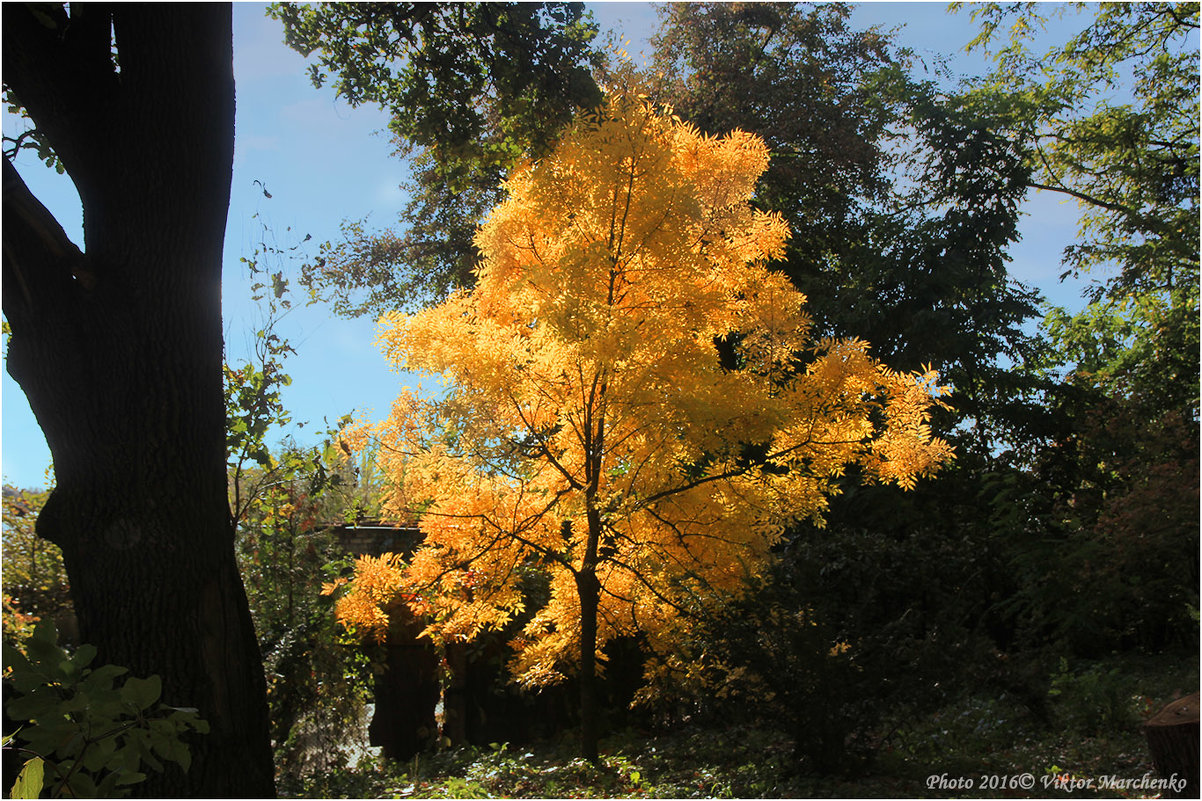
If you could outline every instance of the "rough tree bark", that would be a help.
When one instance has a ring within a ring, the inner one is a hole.
[[[1163,798],[1199,798],[1199,693],[1194,693],[1171,703],[1143,724],[1143,729],[1156,770],[1162,780],[1184,783],[1165,788]]]
[[[58,156],[79,192],[83,208],[84,250],[78,249],[5,159],[3,184],[3,311],[11,327],[7,369],[26,394],[53,455],[57,486],[38,520],[38,533],[62,548],[83,640],[99,647],[99,661],[127,665],[135,675],[162,675],[165,703],[198,707],[213,731],[192,741],[193,764],[186,777],[177,768],[136,788],[141,794],[207,797],[273,795],[274,787],[262,664],[235,559],[225,483],[225,424],[222,391],[221,261],[232,171],[234,116],[231,7],[219,4],[3,5],[3,81]]]

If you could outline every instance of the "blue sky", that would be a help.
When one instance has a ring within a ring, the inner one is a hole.
[[[252,256],[265,222],[280,245],[296,244],[310,233],[309,249],[336,236],[340,220],[367,217],[380,226],[393,225],[406,197],[399,187],[408,177],[403,163],[392,156],[384,114],[373,106],[354,109],[334,100],[331,89],[314,90],[305,73],[305,59],[283,45],[281,24],[264,16],[262,3],[237,3],[234,9],[234,52],[237,99],[235,165],[225,247],[224,314],[228,359],[233,363],[244,358],[262,318],[250,295],[250,284],[239,258]],[[355,409],[379,420],[409,377],[393,373],[373,344],[375,325],[371,320],[347,321],[332,317],[323,305],[299,305],[277,328],[298,351],[285,367],[294,380],[283,396],[294,421],[310,421],[306,433]],[[976,32],[967,12],[952,14],[940,3],[866,3],[856,8],[853,24],[899,29],[898,40],[932,63],[941,56],[952,57],[952,69],[959,74],[983,74],[989,66],[984,56],[960,52]],[[1021,243],[1014,249],[1010,272],[1020,280],[1038,287],[1056,304],[1079,307],[1080,285],[1059,285],[1060,254],[1076,230],[1077,208],[1056,198],[1035,196],[1028,205]],[[4,372],[0,387],[2,430],[0,464],[4,482],[22,487],[40,487],[51,456],[20,387]],[[69,180],[45,168],[32,156],[23,154],[16,166],[33,192],[55,214],[73,240],[82,245],[79,200]],[[596,3],[590,5],[603,31],[616,30],[632,40],[628,49],[635,55],[654,31],[657,18],[651,3]],[[2,125],[9,136],[22,129],[22,122],[5,112]],[[296,272],[299,264],[281,263],[270,269]],[[256,180],[273,195],[268,200]]]

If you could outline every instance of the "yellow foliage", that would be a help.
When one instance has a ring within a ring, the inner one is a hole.
[[[358,420],[349,424],[339,431],[336,441],[344,461],[367,449],[371,438],[374,426],[369,422],[364,420]]]
[[[404,600],[401,577],[402,560],[397,554],[387,553],[379,557],[366,555],[356,558],[354,581],[350,583],[350,590],[336,601],[335,610],[336,616],[348,629],[383,642],[386,638],[389,622],[387,610],[397,603]],[[333,583],[323,583],[322,595],[332,595],[344,582],[340,580]]]
[[[394,314],[381,319],[379,342],[398,369],[444,377],[446,391],[429,398],[405,391],[380,427],[381,467],[397,485],[385,513],[404,520],[421,504],[424,544],[406,567],[362,562],[350,594],[339,602],[339,613],[363,630],[385,631],[384,606],[403,586],[435,641],[464,638],[509,624],[525,607],[518,579],[530,567],[549,572],[550,601],[536,611],[517,640],[516,677],[531,686],[555,682],[582,652],[583,590],[595,576],[598,592],[596,645],[621,634],[644,633],[653,646],[670,653],[678,610],[695,594],[737,591],[763,564],[787,524],[805,517],[819,521],[839,477],[852,464],[874,479],[910,487],[952,456],[948,444],[932,436],[926,421],[943,390],[933,370],[916,375],[893,372],[870,357],[867,343],[856,340],[811,341],[803,296],[766,264],[783,253],[788,231],[780,216],[753,209],[749,202],[770,155],[762,139],[742,131],[715,138],[652,108],[634,92],[616,91],[596,114],[573,125],[549,157],[520,165],[505,183],[508,198],[494,209],[475,237],[482,255],[476,288],[414,315]],[[729,342],[738,368],[725,369],[716,342]]]

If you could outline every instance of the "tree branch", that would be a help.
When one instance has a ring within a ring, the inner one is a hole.
[[[11,162],[4,158],[3,171],[3,268],[4,280],[3,311],[15,325],[23,317],[34,315],[47,304],[60,303],[76,285],[88,291],[96,286],[96,278],[88,267],[86,257],[70,239],[55,218],[31,192]]]
[[[11,91],[39,130],[43,132],[72,178],[92,167],[91,161],[105,158],[104,135],[114,102],[113,92],[118,86],[111,51],[111,9],[106,5],[72,4],[69,18],[64,8],[50,4],[5,4],[3,10],[3,75],[5,88]]]
[[[1195,30],[1199,28],[1199,24],[1191,20],[1187,17],[1180,17],[1172,4],[1166,3],[1162,8],[1162,13],[1166,13],[1173,18],[1174,21],[1178,26],[1190,28]]]
[[[1120,213],[1137,220],[1144,221],[1144,217],[1125,205],[1109,202],[1073,189],[1063,186],[1055,186],[1028,180],[1028,186],[1035,189],[1065,194],[1085,203],[1111,211]]]

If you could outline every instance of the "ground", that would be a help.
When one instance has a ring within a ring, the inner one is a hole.
[[[487,747],[450,749],[397,765],[365,760],[355,769],[329,773],[287,791],[310,797],[450,798],[523,797],[685,798],[926,797],[984,797],[1147,798],[1163,794],[1151,781],[1157,778],[1138,722],[1175,697],[1198,689],[1197,655],[1181,654],[1150,657],[1117,657],[1092,663],[1064,664],[1052,678],[1049,698],[1052,720],[1044,724],[1013,698],[976,696],[963,699],[895,733],[867,766],[841,777],[809,777],[793,758],[789,738],[764,728],[744,725],[722,729],[683,726],[665,734],[630,729],[602,740],[602,762],[595,766],[575,757],[571,736],[520,747],[497,743]]]

